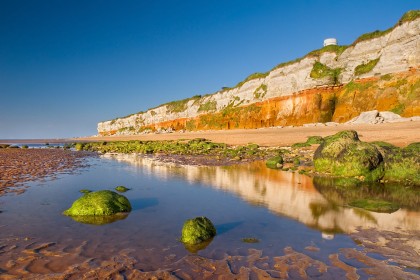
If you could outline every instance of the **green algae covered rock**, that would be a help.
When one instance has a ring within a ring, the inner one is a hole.
[[[197,218],[187,220],[184,224],[182,231],[181,242],[194,245],[210,239],[216,235],[216,230],[213,224],[208,218],[204,217],[195,217]]]
[[[119,192],[125,192],[131,189],[124,187],[126,186],[118,186],[114,188],[116,189],[115,190]]]
[[[331,136],[329,136],[324,138],[324,142],[316,149],[314,156],[314,164],[316,172],[331,174],[332,176],[345,177],[357,177],[362,181],[377,181],[384,176],[384,164],[382,155],[374,144],[362,142],[359,139],[356,131],[343,131]]]
[[[315,144],[322,144],[324,140],[321,136],[309,136],[306,142],[302,142],[296,143],[291,146],[292,149],[297,149],[305,147],[308,147]]]
[[[84,194],[92,192],[91,190],[86,189],[82,189],[80,190],[79,191],[79,192]]]
[[[245,243],[259,243],[260,241],[260,240],[254,237],[245,237],[247,238],[242,238],[241,241]]]
[[[266,161],[266,166],[269,168],[274,169],[278,169],[282,167],[284,162],[282,157],[280,156],[276,156],[271,158]]]
[[[398,182],[402,182],[406,184],[415,185],[420,185],[420,142],[413,143],[404,148],[397,147],[385,142],[372,142],[378,149],[382,155],[384,159],[385,169],[385,173],[383,179],[385,181]]]
[[[87,193],[75,201],[70,208],[64,211],[63,214],[69,216],[82,216],[111,215],[122,212],[131,212],[131,204],[127,198],[115,192],[106,190]]]

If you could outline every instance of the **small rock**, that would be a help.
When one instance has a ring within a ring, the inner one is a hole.
[[[189,244],[197,244],[207,240],[215,236],[216,234],[216,229],[211,221],[206,217],[195,217],[197,218],[187,220],[184,224],[182,231],[181,242]]]

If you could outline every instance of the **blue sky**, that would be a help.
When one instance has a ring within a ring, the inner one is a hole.
[[[322,47],[323,39],[335,36],[340,44],[350,44],[361,34],[379,29],[383,30],[393,26],[405,11],[420,8],[419,1],[399,0],[330,1],[278,0],[173,0],[123,1],[89,0],[77,1],[37,0],[0,0],[0,139],[31,138],[52,138],[95,135],[97,122],[145,110],[160,104],[201,94],[213,93],[225,86],[233,86],[253,72],[266,72],[276,65],[302,56],[312,50]]]

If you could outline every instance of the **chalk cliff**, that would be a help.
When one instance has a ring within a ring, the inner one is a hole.
[[[187,99],[168,103],[152,109],[125,117],[98,123],[98,131],[99,135],[136,134],[149,131],[157,131],[252,128],[286,125],[298,125],[317,122],[345,122],[357,116],[362,112],[373,110],[394,112],[406,117],[420,115],[420,11],[410,11],[404,15],[395,26],[385,31],[377,31],[362,35],[351,46],[339,46],[331,45],[312,52],[301,58],[291,62],[281,64],[266,73],[255,73],[233,88],[225,88],[211,95],[197,96]]]

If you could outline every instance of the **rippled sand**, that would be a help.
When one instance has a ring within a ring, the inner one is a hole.
[[[83,153],[60,149],[0,149],[0,195],[10,192],[15,192],[20,193],[24,191],[25,183],[26,182],[48,177],[59,173],[70,172],[84,165],[83,159],[88,153]]]
[[[319,248],[310,245],[302,252],[295,251],[292,247],[286,247],[274,257],[264,256],[263,250],[250,249],[246,250],[239,250],[233,254],[225,254],[221,257],[207,258],[192,254],[186,256],[179,259],[174,255],[167,256],[167,261],[158,270],[149,270],[129,254],[134,250],[126,250],[110,255],[108,259],[99,261],[95,259],[83,257],[85,243],[74,247],[68,247],[54,243],[41,243],[28,239],[1,240],[0,247],[0,253],[1,259],[10,259],[2,267],[1,279],[315,279],[420,279],[418,268],[420,264],[419,252],[413,251],[410,242],[419,242],[420,236],[411,234],[398,234],[390,232],[378,232],[372,229],[361,231],[352,235],[361,245],[361,249],[343,248],[337,252],[329,255],[329,262],[324,262],[317,259],[317,254],[322,253]],[[378,257],[375,253],[379,253],[383,255]],[[412,271],[405,269],[412,267]]]

